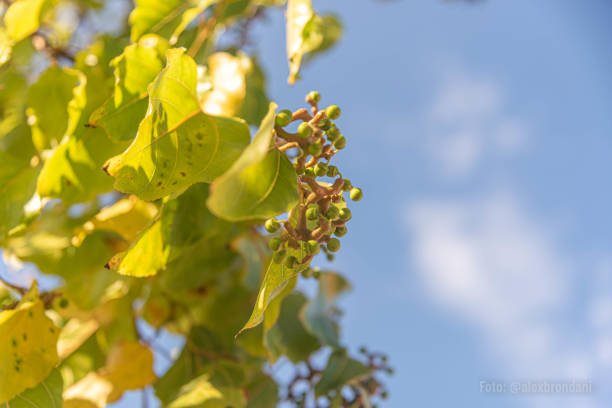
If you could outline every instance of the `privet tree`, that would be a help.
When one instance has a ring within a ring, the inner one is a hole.
[[[57,285],[27,285],[6,278],[0,292],[0,407],[103,407],[121,399],[125,391],[151,387],[163,407],[273,407],[284,402],[288,406],[330,407],[369,407],[387,397],[379,375],[391,372],[384,356],[364,350],[353,358],[340,341],[336,300],[350,285],[340,274],[310,267],[316,257],[334,258],[352,216],[348,202],[361,200],[363,194],[332,162],[348,142],[341,130],[341,108],[323,103],[320,93],[312,91],[298,110],[280,110],[266,95],[264,74],[249,43],[251,25],[271,8],[286,8],[289,84],[298,79],[301,62],[334,45],[342,31],[335,16],[316,14],[310,0],[137,0],[125,22],[121,15],[123,1],[69,0],[3,0],[0,39],[0,237],[6,261],[33,264],[42,275],[59,277]],[[154,334],[167,331],[184,337],[184,346],[178,356],[165,356],[155,336],[141,333],[148,326]],[[310,298],[296,288],[300,279],[318,280],[318,294]],[[159,377],[153,371],[154,355],[172,359],[169,369]],[[291,374],[275,375],[272,365],[282,357],[292,363]]]

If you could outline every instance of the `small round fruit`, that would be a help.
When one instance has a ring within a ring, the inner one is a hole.
[[[284,109],[279,112],[276,116],[275,121],[275,125],[280,127],[284,127],[288,125],[291,122],[292,118],[292,113],[290,110]]]
[[[346,141],[345,137],[341,135],[333,142],[333,146],[337,149],[343,149],[346,145]]]
[[[333,125],[329,127],[329,128],[326,132],[327,139],[333,142],[339,135],[340,137],[340,132],[338,128],[334,125]]]
[[[339,214],[339,218],[344,221],[347,221],[351,219],[352,217],[352,215],[350,209],[346,208],[341,208]]]
[[[326,257],[329,262],[332,262],[335,258],[336,257],[332,254],[328,253],[327,252]]]
[[[271,238],[268,243],[269,248],[273,251],[275,251],[279,249],[282,243],[281,239],[274,237],[275,238]]]
[[[320,93],[316,91],[312,91],[308,93],[306,99],[307,102],[313,102],[317,103],[320,101],[321,97]]]
[[[274,263],[278,264],[282,263],[285,258],[286,254],[286,250],[282,249],[274,253],[272,257]]]
[[[319,279],[321,275],[320,269],[317,267],[313,269],[313,276],[315,279]]]
[[[310,207],[312,208],[308,208],[306,212],[306,218],[309,220],[317,220],[319,215],[319,212],[317,207]]]
[[[67,307],[69,303],[69,301],[65,298],[61,298],[59,301],[59,307],[63,309]]]
[[[367,349],[364,347],[360,347],[359,349],[359,353],[363,354],[367,354]]]
[[[309,145],[308,150],[309,153],[313,156],[319,156],[322,152],[322,145],[320,141],[318,141]]]
[[[284,264],[286,267],[291,269],[297,266],[298,262],[299,262],[295,256],[290,256],[285,259]]]
[[[315,240],[310,240],[307,242],[308,248],[308,250],[310,254],[315,255],[319,253],[320,249],[320,244]]]
[[[344,181],[343,188],[342,186],[343,191],[350,191],[348,190],[352,189],[352,184],[350,180],[350,179],[345,178]]]
[[[326,218],[328,218],[330,220],[334,220],[338,218],[339,216],[340,210],[334,205],[330,205],[326,213]]]
[[[280,226],[281,226],[279,222],[275,219],[273,218],[269,218],[265,223],[265,228],[267,232],[273,233],[279,230]]]
[[[339,240],[336,238],[330,238],[327,243],[327,249],[332,252],[337,252],[340,248],[341,245]]]
[[[333,166],[328,166],[326,175],[329,177],[336,177],[339,173],[339,172],[337,167],[332,165]]]
[[[325,131],[329,129],[332,125],[332,123],[329,119],[324,118],[320,120],[319,120],[318,124],[317,124],[319,128]]]
[[[334,231],[334,235],[338,236],[339,237],[343,237],[347,232],[347,228],[343,226],[337,226]]]
[[[312,277],[313,273],[312,269],[310,268],[308,268],[301,272],[302,277],[307,278],[307,279]]]
[[[338,119],[341,115],[341,110],[338,106],[334,105],[329,105],[325,110],[326,116],[331,119]]]
[[[326,164],[324,163],[317,163],[314,168],[314,171],[317,176],[322,177],[320,176],[325,176],[327,173],[328,168]]]
[[[305,139],[309,138],[312,134],[313,133],[312,128],[307,122],[302,122],[298,127],[297,131],[300,137]]]
[[[388,393],[386,392],[382,392],[380,395],[381,399],[385,400],[388,399]]]
[[[309,167],[304,169],[304,174],[307,176],[312,177],[316,177],[316,175],[314,171],[314,169]]]
[[[350,191],[350,196],[351,200],[355,201],[359,201],[361,200],[363,196],[362,191],[360,188],[352,188]]]

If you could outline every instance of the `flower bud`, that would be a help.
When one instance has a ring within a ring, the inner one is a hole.
[[[306,122],[302,122],[298,127],[297,131],[299,136],[304,139],[308,138],[312,135],[313,131],[311,126]]]
[[[332,252],[337,252],[340,248],[341,245],[339,240],[336,238],[330,238],[327,243],[327,249]]]
[[[340,210],[334,205],[330,205],[326,213],[326,218],[328,218],[330,220],[334,220],[338,218],[339,216]]]
[[[328,168],[326,164],[321,162],[320,162],[315,165],[314,170],[315,174],[320,177],[323,176],[325,176],[327,173]]]
[[[343,237],[347,232],[347,228],[343,226],[339,226],[335,228],[334,233],[337,237]]]
[[[336,177],[339,173],[338,169],[337,167],[332,165],[333,166],[328,166],[326,175],[329,177]]]
[[[344,221],[347,221],[351,219],[352,217],[352,215],[350,209],[346,208],[341,208],[339,214],[339,218]]]
[[[309,145],[308,150],[309,153],[313,156],[319,156],[322,152],[322,145],[320,141],[318,141]]]
[[[363,193],[362,195],[362,190],[359,188],[352,188],[350,191],[350,196],[351,200],[355,201],[359,201],[362,199]]]
[[[268,243],[269,248],[273,251],[275,251],[279,249],[282,243],[281,239],[274,237],[275,238],[271,238]]]
[[[344,136],[340,135],[333,143],[333,146],[337,149],[343,149],[346,145],[346,140]]]
[[[310,207],[312,208],[308,208],[306,212],[306,218],[309,220],[317,220],[319,215],[319,212],[317,207]]]
[[[338,119],[341,115],[341,110],[338,106],[334,105],[329,105],[325,110],[326,116],[331,119],[333,120]]]
[[[308,93],[306,97],[306,102],[312,102],[317,103],[320,101],[321,97],[318,91],[312,91]]]

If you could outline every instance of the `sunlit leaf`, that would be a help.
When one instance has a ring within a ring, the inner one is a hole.
[[[36,283],[34,283],[15,309],[0,312],[0,403],[4,403],[27,389],[35,386],[47,377],[58,360],[56,346],[59,330],[45,314],[43,304],[39,297]]]
[[[144,33],[155,33],[170,40],[170,44],[176,44],[178,37],[189,24],[193,20],[208,7],[218,2],[217,0],[136,0],[134,9],[130,15],[129,20],[132,27],[131,34],[132,41],[137,41]]]
[[[210,82],[211,90],[205,94],[201,103],[203,111],[211,115],[233,116],[237,113],[245,97],[246,89],[246,73],[249,68],[250,60],[245,57],[243,58],[237,57],[225,52],[219,52],[211,55],[208,59],[208,74]]]
[[[167,45],[166,41],[156,35],[147,35],[139,39],[138,43],[127,46],[122,54],[111,61],[111,64],[114,68],[115,84],[113,97],[108,100],[104,105],[93,113],[89,124],[104,128],[110,138],[115,141],[133,140],[140,122],[144,116],[147,108],[147,86],[158,74],[163,66],[163,61]]]
[[[99,323],[96,319],[82,320],[77,318],[73,318],[68,321],[64,327],[62,327],[58,340],[57,347],[59,359],[62,360],[66,358],[81,346],[88,338],[94,334],[99,327]]]
[[[171,408],[241,408],[246,406],[246,400],[240,391],[236,389],[223,387],[218,388],[209,383],[209,375],[203,375],[193,380],[182,387],[178,397],[166,407]]]
[[[11,3],[4,16],[4,21],[6,25],[6,29],[9,36],[15,41],[19,41],[32,34],[37,30],[40,24],[41,17],[48,8],[54,4],[53,0],[17,0]]]
[[[113,387],[112,383],[102,375],[95,372],[91,372],[82,379],[68,388],[63,392],[64,408],[102,408],[106,407],[109,395],[112,391]]]
[[[133,193],[146,200],[154,200],[173,193],[178,193],[197,182],[210,182],[224,172],[239,155],[248,142],[249,136],[248,126],[242,121],[228,118],[209,116],[201,111],[196,95],[197,70],[195,62],[180,49],[173,49],[168,52],[167,65],[158,76],[149,88],[150,99],[148,113],[140,124],[136,138],[126,151],[108,161],[104,167],[108,174],[116,178],[115,189],[124,192]]]
[[[297,189],[297,176],[292,164],[284,153],[279,151],[272,146],[274,121],[276,105],[271,103],[269,110],[252,142],[244,151],[240,157],[227,172],[213,182],[211,186],[211,194],[208,200],[208,205],[212,212],[222,218],[234,221],[252,219],[261,219],[271,217],[286,212],[298,202],[299,197]]]
[[[264,319],[264,315],[271,302],[282,293],[284,288],[291,280],[308,267],[308,264],[300,264],[295,268],[291,269],[282,264],[277,264],[271,261],[259,291],[258,296],[251,315],[249,319],[238,334],[245,330],[259,325]],[[288,249],[288,256],[295,256],[300,263],[305,258],[305,251],[301,250]]]
[[[131,242],[138,236],[138,234],[148,226],[158,211],[156,206],[150,203],[139,200],[136,196],[131,196],[118,201],[111,206],[103,208],[91,221],[95,228],[115,232],[122,236],[126,241]]]
[[[33,388],[29,388],[6,403],[0,404],[0,408],[62,408],[62,398],[63,382],[61,374],[57,369],[53,369],[50,375]]]
[[[287,54],[289,62],[289,68],[290,72],[288,81],[291,85],[297,80],[301,64],[305,55],[309,53],[320,52],[328,49],[338,40],[342,33],[342,29],[338,19],[333,16],[328,16],[322,17],[316,14],[313,9],[311,0],[288,0],[287,11]]]
[[[157,379],[153,371],[153,354],[149,348],[136,342],[121,342],[113,348],[109,354],[105,367],[101,372],[107,380],[111,382],[113,386],[113,390],[109,396],[108,401],[111,402],[118,400],[124,391],[139,389],[151,384]]]
[[[167,256],[164,252],[161,223],[160,220],[156,221],[140,235],[136,241],[124,252],[116,255],[108,262],[107,266],[111,269],[116,270],[119,274],[124,275],[138,277],[145,277],[154,275],[165,266]]]
[[[13,41],[11,39],[4,28],[0,28],[0,66],[4,65],[4,64],[10,60],[12,52]]]

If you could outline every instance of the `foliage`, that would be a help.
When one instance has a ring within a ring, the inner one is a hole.
[[[351,357],[341,343],[337,298],[351,288],[343,276],[310,266],[320,252],[331,261],[352,216],[346,200],[359,201],[363,195],[330,161],[348,143],[336,123],[342,113],[337,106],[320,107],[320,94],[308,93],[305,106],[294,111],[281,110],[267,97],[265,76],[252,47],[247,46],[250,26],[271,10],[285,8],[290,83],[297,81],[302,63],[334,46],[343,30],[336,16],[318,14],[309,0],[136,0],[129,17],[112,22],[116,27],[103,32],[95,22],[103,14],[117,12],[117,3],[91,0],[17,0],[1,2],[0,56],[0,241],[5,257],[35,265],[40,274],[56,276],[62,282],[56,287],[24,287],[7,282],[0,286],[0,406],[103,407],[121,399],[126,391],[152,387],[163,407],[272,407],[284,400],[294,406],[368,407],[386,395],[379,376],[391,370],[379,354]],[[164,352],[138,329],[144,325],[184,337],[184,347],[166,372],[154,372],[154,360]],[[269,367],[280,359],[293,363],[294,379],[276,376]],[[311,298],[302,293],[300,279],[318,282],[318,294]]]

